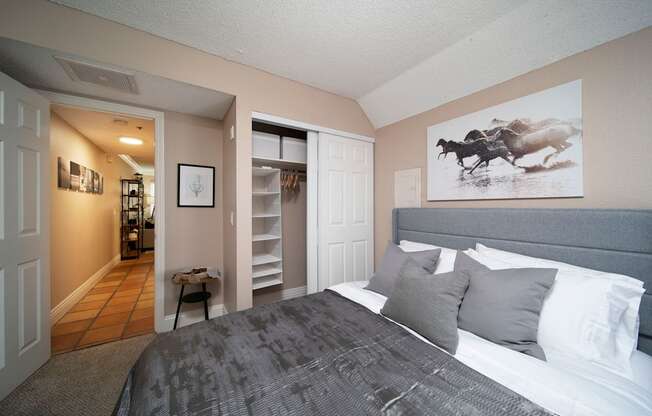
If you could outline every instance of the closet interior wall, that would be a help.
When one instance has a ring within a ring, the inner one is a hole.
[[[300,291],[306,287],[307,265],[307,246],[306,233],[307,220],[306,145],[306,132],[253,121],[252,127],[254,138],[254,144],[252,165],[254,168],[269,167],[280,170],[281,184],[281,211],[282,283],[253,291],[253,306],[269,303],[280,300],[296,291]],[[283,177],[297,175],[299,180],[296,187],[282,187]],[[280,141],[277,151],[274,145],[276,139]],[[280,143],[286,144],[281,147]]]

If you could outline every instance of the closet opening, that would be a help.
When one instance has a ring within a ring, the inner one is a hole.
[[[308,165],[308,131],[253,120],[252,125],[252,274],[253,304],[258,305],[307,294],[307,269]]]

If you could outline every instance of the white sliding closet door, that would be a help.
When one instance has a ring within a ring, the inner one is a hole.
[[[319,180],[318,191],[318,211],[319,245],[318,249],[319,291],[332,285],[344,282],[369,279],[373,265],[373,143],[319,132],[318,171]]]

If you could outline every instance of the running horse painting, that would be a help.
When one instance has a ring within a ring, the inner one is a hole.
[[[582,168],[581,81],[578,80],[445,122],[428,128],[428,200],[437,200],[559,197],[577,197],[583,194]]]

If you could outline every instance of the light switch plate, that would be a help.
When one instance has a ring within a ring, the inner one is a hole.
[[[230,130],[230,140],[234,140],[235,138],[235,132],[234,125],[231,125]]]

